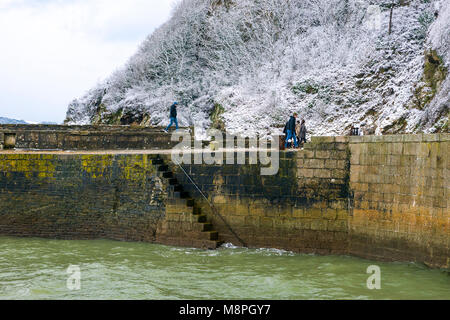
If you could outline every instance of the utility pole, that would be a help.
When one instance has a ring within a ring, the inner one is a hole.
[[[392,31],[392,24],[393,12],[395,4],[395,1],[393,1],[391,5],[390,15],[389,28],[388,34],[390,35]]]

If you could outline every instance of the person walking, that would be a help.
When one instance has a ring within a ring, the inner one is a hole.
[[[287,124],[286,126],[287,138],[286,136],[285,148],[289,147],[288,146],[288,143],[290,139],[293,139],[295,148],[299,147],[298,146],[298,142],[295,134],[296,120],[296,119],[298,115],[297,113],[294,113],[294,115],[290,117],[290,119]]]
[[[178,127],[177,114],[177,108],[178,102],[174,102],[171,107],[170,110],[170,123],[166,129],[164,130],[167,134],[171,126],[174,124],[176,125],[176,130],[178,130],[179,126]]]
[[[302,120],[299,132],[299,137],[300,143],[305,143],[307,142],[306,137],[307,131],[305,121],[303,118]]]

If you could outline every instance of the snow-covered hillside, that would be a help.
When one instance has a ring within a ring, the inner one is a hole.
[[[175,100],[180,102],[179,119],[182,125],[225,128],[231,132],[268,134],[274,132],[287,121],[290,114],[297,111],[307,122],[308,128],[312,134],[346,134],[352,125],[363,125],[367,130],[378,133],[421,132],[440,132],[448,130],[450,91],[450,0],[383,0],[379,1],[347,0],[182,0],[178,5],[169,21],[147,38],[138,51],[121,70],[116,71],[110,78],[70,104],[67,116],[67,123],[95,123],[126,124],[136,122],[146,125],[167,125],[169,105]],[[391,4],[395,3],[390,24]]]

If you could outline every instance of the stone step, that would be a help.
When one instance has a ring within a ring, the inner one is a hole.
[[[169,169],[168,165],[157,165],[156,168],[157,166],[157,171],[160,172],[164,172],[169,171]]]
[[[177,197],[168,197],[166,203],[166,205],[178,206],[183,207],[189,207],[191,212],[193,212],[194,205],[188,205],[190,204],[189,201],[194,201],[191,199],[188,200],[188,199]]]
[[[209,240],[195,239],[181,239],[177,237],[164,236],[160,236],[157,238],[157,242],[166,244],[167,245],[179,246],[184,247],[194,247],[204,249],[214,250],[221,246],[224,243],[220,241]]]
[[[202,232],[213,231],[213,225],[210,223],[204,222],[206,223],[196,223],[194,226],[195,230]]]
[[[161,176],[166,179],[170,179],[174,177],[174,176],[173,172],[169,171],[165,171],[167,172],[159,172],[160,176]]]
[[[161,159],[152,159],[152,164],[155,165],[164,165],[164,161]]]
[[[205,215],[196,215],[194,216],[196,221],[200,223],[207,223],[207,216]]]
[[[166,221],[170,223],[177,222],[182,222],[184,219],[183,215],[177,212],[173,213],[166,212]]]
[[[194,240],[193,242],[193,246],[195,246],[197,248],[212,250],[214,250],[220,247],[223,243],[223,242],[215,240]]]
[[[191,207],[191,210],[193,210],[193,206],[188,206],[187,203],[187,199],[185,199],[178,197],[168,197],[167,200],[166,204],[169,205],[186,206]],[[175,194],[176,194],[176,192],[172,193]]]
[[[168,192],[171,193],[175,192],[179,192],[183,191],[183,189],[181,185],[172,185],[168,187]]]
[[[184,191],[176,191],[178,192],[173,192],[173,195],[172,193],[173,198],[184,199],[188,199],[189,197],[189,193]]]
[[[188,207],[184,205],[172,205],[168,204],[167,206],[166,204],[166,213],[169,214],[169,213],[180,214],[185,213],[189,214],[193,214],[192,207]]]
[[[193,199],[186,199],[186,205],[190,207],[194,207],[195,205],[195,200]]]
[[[219,236],[217,231],[206,231],[201,233],[200,235],[202,239],[207,240],[211,240],[215,241],[218,240],[218,236]]]
[[[195,201],[194,199],[186,198],[173,197],[169,197],[167,200],[167,204],[171,205],[184,206],[190,207],[192,211],[195,205]]]
[[[195,200],[189,197],[189,193],[184,191],[182,186],[175,177],[173,172],[169,171],[169,166],[165,164],[161,158],[152,159],[152,164],[156,166],[158,176],[167,179],[169,184],[168,190],[169,194],[166,205],[166,211],[167,215],[166,219],[169,223],[184,223],[190,221],[192,228],[191,239],[185,239],[173,237],[173,238],[166,237],[164,242],[168,244],[186,246],[192,246],[205,249],[216,249],[223,243],[218,241],[219,237],[218,232],[213,230],[213,225],[207,221],[207,216],[202,214],[201,208],[195,206]]]

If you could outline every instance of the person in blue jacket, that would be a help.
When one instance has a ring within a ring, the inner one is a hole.
[[[176,126],[176,130],[178,130],[179,126],[178,127],[177,114],[177,108],[178,102],[174,102],[171,107],[170,110],[170,123],[166,129],[163,131],[167,132],[174,123]]]
[[[287,123],[285,128],[286,130],[287,138],[286,136],[285,148],[288,148],[288,141],[292,138],[294,141],[295,148],[298,148],[298,143],[295,131],[296,127],[296,119],[298,116],[297,112],[296,114],[295,112],[294,115],[290,117],[290,119]]]

